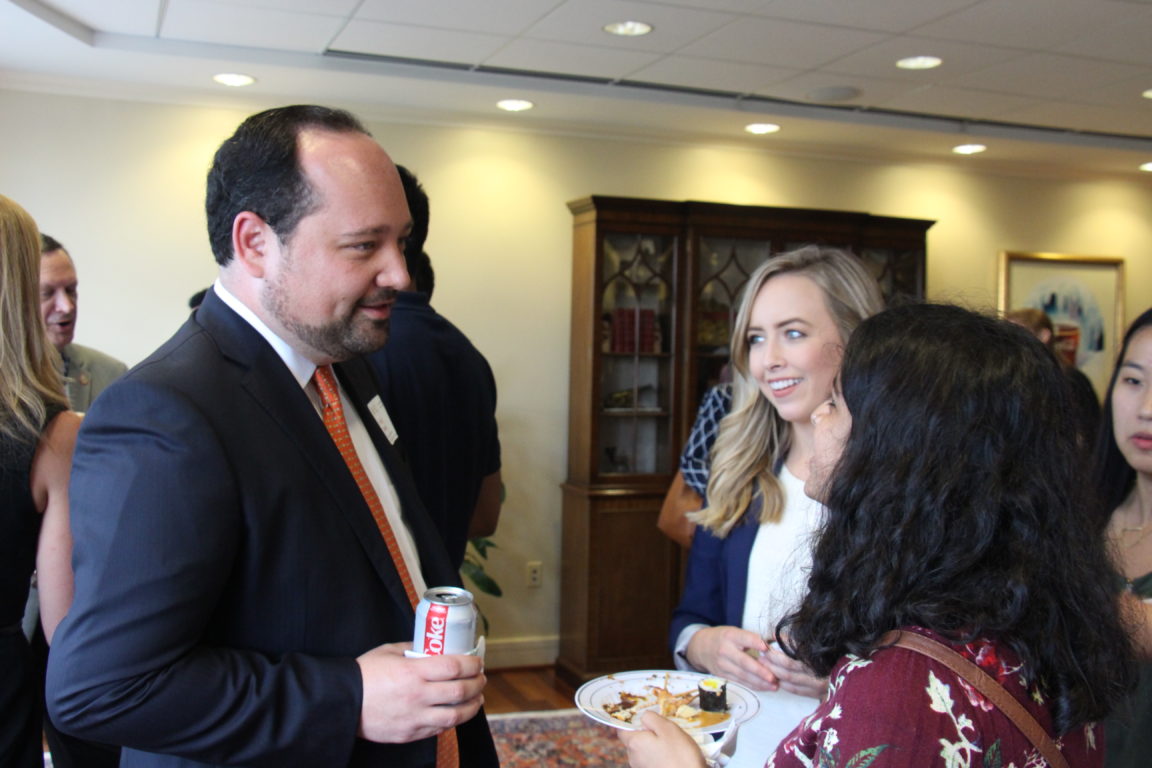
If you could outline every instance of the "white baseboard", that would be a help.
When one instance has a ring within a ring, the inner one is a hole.
[[[558,635],[488,640],[486,644],[485,665],[486,669],[550,665],[554,663],[558,654]]]

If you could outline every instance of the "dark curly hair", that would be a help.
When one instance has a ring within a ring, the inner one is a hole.
[[[1120,370],[1120,366],[1126,355],[1132,338],[1139,330],[1152,325],[1152,307],[1138,316],[1126,333],[1107,389],[1094,451],[1093,484],[1099,505],[1100,523],[1105,528],[1112,513],[1127,497],[1134,487],[1136,474],[1119,449],[1114,436],[1114,421],[1111,404],[1113,393]]]
[[[234,218],[243,211],[250,211],[260,216],[283,241],[288,240],[301,219],[313,210],[316,203],[312,188],[299,165],[297,155],[297,137],[303,129],[316,128],[339,132],[357,132],[370,135],[357,118],[347,111],[312,105],[297,105],[271,109],[248,117],[216,152],[207,180],[206,210],[210,243],[216,262],[223,267],[233,258],[232,229]]]
[[[841,371],[841,393],[852,419],[852,428],[825,491],[827,518],[814,552],[808,593],[799,609],[780,623],[785,649],[824,676],[845,653],[865,655],[886,631],[903,626],[922,626],[963,642],[981,636],[1004,641],[1018,653],[1048,701],[1059,732],[1104,717],[1135,683],[1135,661],[1117,603],[1117,578],[1100,529],[1085,505],[1075,436],[1066,423],[1070,396],[1057,360],[1026,329],[954,306],[910,305],[889,310],[861,323],[847,345]]]

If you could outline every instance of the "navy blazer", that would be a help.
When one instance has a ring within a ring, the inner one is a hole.
[[[84,421],[75,452],[71,489],[77,595],[53,642],[48,674],[48,706],[58,728],[86,739],[125,745],[121,766],[424,766],[434,764],[435,739],[400,745],[372,744],[356,738],[363,686],[355,656],[383,643],[411,640],[414,615],[383,539],[360,492],[313,406],[278,355],[252,327],[209,291],[203,305],[167,343],[102,394]],[[336,365],[337,374],[373,438],[398,494],[429,585],[460,583],[418,499],[406,470],[366,407],[375,385],[363,360]],[[483,713],[457,729],[463,766],[499,765]]]
[[[710,626],[742,626],[751,552],[759,529],[760,499],[758,495],[741,518],[723,539],[697,525],[689,552],[681,599],[672,616],[670,631],[670,647],[674,652],[679,634],[690,624],[704,624]]]

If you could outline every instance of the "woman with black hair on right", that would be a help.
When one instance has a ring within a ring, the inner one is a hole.
[[[822,500],[827,508],[803,604],[777,627],[786,652],[829,680],[828,698],[766,757],[768,767],[899,768],[1065,765],[1084,768],[1102,766],[1104,745],[1097,721],[1104,719],[1135,683],[1135,666],[1129,636],[1114,595],[1115,572],[1098,522],[1084,514],[1076,438],[1060,418],[1070,399],[1059,364],[1025,329],[956,307],[917,304],[889,310],[862,322],[848,342],[834,396],[813,414],[815,448],[805,493]],[[646,712],[642,731],[623,734],[635,768],[704,765],[700,750],[673,723]],[[957,671],[942,660],[950,651],[977,668]],[[1015,706],[1024,714],[1022,730],[1004,711]]]
[[[1148,601],[1152,601],[1152,308],[1139,315],[1128,330],[1106,394],[1097,445],[1094,478],[1098,498],[1108,516],[1108,530],[1126,585],[1125,603],[1136,617],[1152,611]],[[1107,767],[1112,768],[1144,768],[1152,762],[1152,663],[1148,663],[1148,654],[1152,652],[1152,641],[1143,638],[1145,657],[1136,694],[1106,723]],[[1145,618],[1143,629],[1147,635],[1151,623]]]

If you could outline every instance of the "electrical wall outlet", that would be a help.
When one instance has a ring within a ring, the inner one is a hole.
[[[530,561],[526,563],[525,577],[526,581],[526,586],[531,587],[540,587],[542,582],[542,561]]]

